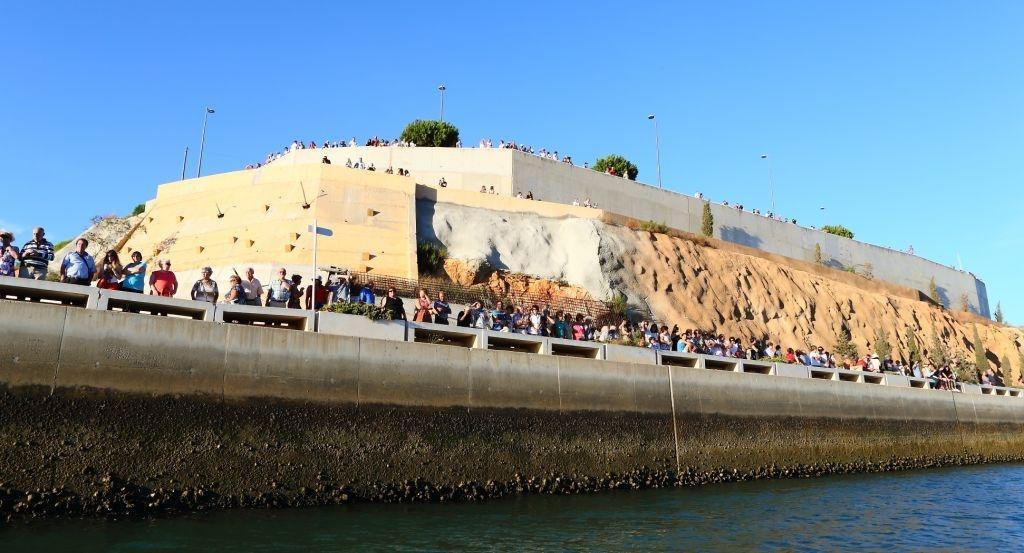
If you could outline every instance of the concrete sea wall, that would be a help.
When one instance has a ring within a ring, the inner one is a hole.
[[[632,362],[612,361],[362,338],[49,305],[0,301],[0,384],[0,516],[34,515],[131,514],[239,506],[310,505],[362,500],[470,500],[530,491],[555,493],[695,484],[718,481],[1024,459],[1024,399],[1013,397],[946,392]]]

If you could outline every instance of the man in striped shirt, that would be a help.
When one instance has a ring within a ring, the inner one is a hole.
[[[47,275],[49,262],[53,261],[54,257],[54,249],[52,243],[44,239],[44,229],[41,227],[36,227],[33,232],[33,239],[25,243],[21,252],[21,262],[20,277],[38,280],[45,280]]]

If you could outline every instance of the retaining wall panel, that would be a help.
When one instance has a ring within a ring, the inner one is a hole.
[[[610,411],[629,412],[635,410],[634,382],[634,365],[629,363],[598,362],[590,359],[567,357],[555,357],[558,361],[558,377],[562,411]]]
[[[221,395],[224,376],[224,349],[227,327],[216,323],[129,313],[76,309],[68,311],[63,337],[57,379],[58,386],[106,388],[132,392],[171,393],[196,393]]]
[[[3,338],[0,342],[0,380],[10,386],[29,385],[53,385],[60,352],[60,346],[68,307],[44,304],[33,304],[10,300],[0,300],[0,326]]]
[[[425,406],[469,406],[469,349],[440,345],[367,339],[360,339],[359,358],[359,378],[358,391],[360,404],[369,403]]]
[[[241,325],[227,325],[227,341],[225,357],[224,395],[234,397],[274,397],[325,402],[356,403],[358,399],[359,338],[336,336]]]
[[[634,385],[635,407],[637,411],[642,413],[671,414],[672,408],[667,366],[639,363],[634,363],[633,367],[634,371]]]
[[[613,344],[604,344],[605,352],[604,359],[608,361],[617,362],[622,362],[643,363],[657,365],[657,351],[647,348],[643,348]]]
[[[475,408],[529,408],[556,411],[560,408],[560,400],[558,390],[558,358],[550,356],[495,350],[469,349],[469,359],[470,407]]]

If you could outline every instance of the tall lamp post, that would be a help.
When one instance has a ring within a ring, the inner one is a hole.
[[[205,136],[208,118],[209,115],[215,113],[214,108],[206,107],[204,114],[204,118],[202,132],[201,145],[198,162],[197,171],[197,178],[201,177],[201,173],[203,158],[205,143]]]
[[[444,99],[446,88],[445,84],[438,85],[438,90],[440,94],[440,121],[443,122],[444,112]]]
[[[653,121],[654,125],[656,141],[656,150],[657,160],[658,178],[659,188],[663,188],[662,181],[662,175],[660,159],[660,135],[658,126],[658,122],[654,114],[650,114],[647,118]]]
[[[767,154],[761,154],[760,159],[767,160],[768,166],[768,172],[770,193],[771,203],[771,210],[774,215],[775,211],[774,184],[773,177],[771,160]]]

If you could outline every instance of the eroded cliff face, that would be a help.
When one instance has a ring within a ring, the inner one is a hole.
[[[887,334],[895,356],[907,357],[911,331],[915,334],[922,351],[927,351],[933,336],[939,336],[954,355],[958,352],[973,360],[973,327],[976,323],[991,365],[999,369],[1004,354],[1013,366],[1018,362],[1024,336],[1020,329],[999,325],[937,307],[931,304],[891,294],[884,286],[865,278],[842,275],[844,280],[859,281],[854,284],[831,278],[759,257],[707,247],[685,239],[606,225],[604,232],[619,236],[618,242],[631,244],[632,251],[622,252],[622,268],[609,273],[614,287],[623,290],[632,300],[645,302],[660,319],[688,328],[716,329],[721,333],[745,338],[766,336],[788,347],[819,345],[832,349],[844,324],[850,329],[853,341],[864,354],[883,329]]]
[[[429,220],[418,221],[419,235],[444,242],[452,258],[487,264],[544,279],[564,280],[588,290],[594,297],[606,300],[616,293],[623,293],[631,304],[649,309],[659,323],[711,330],[745,339],[762,336],[788,347],[801,348],[820,345],[832,349],[845,323],[863,356],[884,329],[896,357],[908,358],[911,332],[925,354],[936,335],[955,356],[958,352],[973,361],[973,326],[977,327],[992,367],[1001,369],[1004,355],[1010,362],[1016,383],[1024,340],[1024,332],[914,299],[912,291],[860,277],[775,256],[742,254],[736,247],[717,248],[684,238],[646,232],[592,220],[542,218],[532,214],[515,214],[437,203]]]

